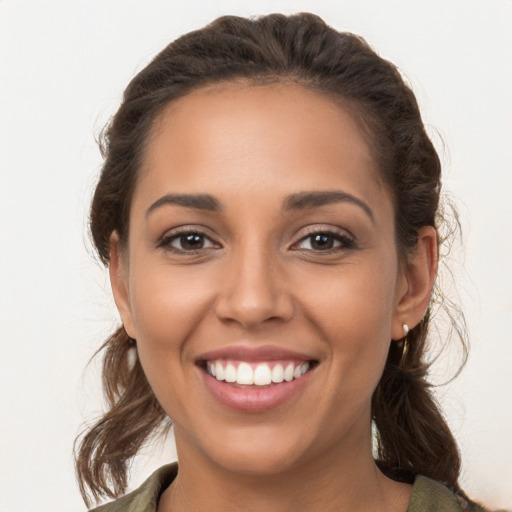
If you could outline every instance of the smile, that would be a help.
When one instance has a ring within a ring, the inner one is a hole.
[[[265,386],[285,382],[290,382],[303,376],[310,368],[311,364],[307,361],[274,361],[253,363],[242,361],[211,360],[206,362],[206,369],[208,374],[214,377],[219,381],[223,381],[240,385],[257,386]]]
[[[273,410],[301,396],[319,365],[319,361],[308,354],[298,353],[273,346],[261,347],[252,347],[244,345],[228,347],[202,354],[195,364],[201,371],[203,382],[210,395],[222,406],[237,411],[247,413],[260,413]]]

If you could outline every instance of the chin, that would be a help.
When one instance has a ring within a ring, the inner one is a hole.
[[[260,449],[259,450],[251,451],[246,450],[242,453],[235,453],[224,456],[221,460],[217,460],[216,463],[228,471],[253,478],[273,476],[279,475],[293,471],[299,464],[299,460],[288,453],[278,453],[274,450],[269,451]]]
[[[257,433],[254,429],[244,430],[234,433],[225,434],[224,438],[230,441],[221,445],[217,442],[212,450],[208,450],[211,462],[229,471],[253,477],[283,474],[297,468],[307,457],[309,450],[305,436],[298,433],[294,435],[286,432],[270,432],[266,428]]]

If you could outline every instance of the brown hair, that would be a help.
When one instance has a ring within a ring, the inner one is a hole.
[[[275,14],[253,19],[223,16],[204,28],[181,37],[169,45],[136,76],[126,88],[121,106],[105,132],[102,147],[104,164],[92,203],[90,222],[93,240],[103,264],[109,265],[109,239],[115,230],[123,243],[127,241],[130,204],[146,142],[154,119],[168,103],[199,87],[222,81],[245,80],[256,84],[270,80],[291,80],[341,101],[362,125],[370,143],[383,180],[394,200],[397,248],[402,258],[416,246],[418,230],[427,225],[438,227],[441,165],[437,154],[425,131],[415,97],[393,64],[379,57],[362,38],[349,33],[339,33],[325,24],[319,17],[306,13],[289,16]],[[372,412],[377,435],[377,464],[391,478],[412,483],[416,474],[423,474],[458,490],[460,458],[456,443],[437,405],[426,377],[429,365],[424,354],[430,313],[408,335],[409,348],[404,359],[398,344],[392,344],[382,377],[373,395]],[[88,491],[96,500],[102,496],[116,497],[126,489],[127,465],[147,439],[171,423],[158,403],[137,360],[133,367],[128,364],[128,355],[133,344],[122,327],[104,343],[103,383],[110,410],[77,441],[76,466],[82,494],[86,500]]]

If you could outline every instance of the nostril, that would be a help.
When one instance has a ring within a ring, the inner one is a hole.
[[[269,297],[258,300],[250,300],[234,297],[223,297],[216,306],[216,314],[218,318],[224,322],[240,324],[242,326],[248,328],[263,324],[274,323],[288,321],[294,316],[294,308],[290,299],[285,297]]]

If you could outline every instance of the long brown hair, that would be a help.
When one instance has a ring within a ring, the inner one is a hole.
[[[90,221],[92,236],[99,255],[105,265],[109,264],[109,243],[111,234],[116,230],[122,243],[127,243],[130,204],[146,143],[153,121],[168,103],[200,87],[217,82],[241,80],[252,83],[271,81],[293,81],[336,99],[352,113],[363,129],[380,170],[382,181],[394,199],[396,244],[402,259],[416,246],[418,230],[427,225],[439,227],[440,161],[424,127],[415,97],[393,64],[378,56],[362,38],[349,33],[338,33],[317,16],[305,13],[289,16],[275,14],[253,19],[222,17],[206,27],[183,36],[167,46],[126,88],[121,106],[105,132],[102,147],[104,164],[92,203]],[[411,483],[417,474],[427,475],[457,490],[460,461],[458,448],[434,398],[427,377],[429,366],[425,350],[430,318],[428,313],[421,323],[409,332],[407,354],[403,358],[399,344],[392,343],[385,369],[371,402],[377,441],[377,465],[391,478]],[[129,365],[129,353],[135,345],[122,326],[103,344],[103,384],[109,408],[103,417],[79,438],[76,445],[76,466],[83,499],[119,496],[126,488],[128,463],[148,439],[171,424],[153,394],[139,362]]]

